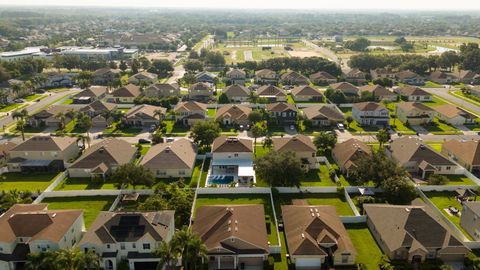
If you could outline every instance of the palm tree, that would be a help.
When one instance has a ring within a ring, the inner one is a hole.
[[[89,147],[91,140],[92,139],[88,136],[86,136],[82,134],[78,134],[77,137],[77,143],[81,141],[84,148],[88,144]]]
[[[164,114],[162,110],[157,109],[157,110],[154,111],[154,117],[158,117],[159,121],[159,127],[163,126],[162,125],[162,121],[161,121],[163,117]]]
[[[66,125],[65,120],[66,122],[66,117],[65,113],[61,112],[57,113],[54,117],[60,121],[59,124],[59,129],[63,130],[64,129]]]
[[[76,257],[76,269],[100,269],[100,260],[98,256],[93,250],[90,250],[86,252],[79,252],[79,253]]]
[[[198,264],[202,264],[206,258],[207,254],[207,248],[202,242],[198,235],[194,233],[191,229],[187,227],[183,227],[182,229],[176,232],[171,241],[174,246],[178,247],[180,252],[182,256],[182,264],[186,270],[192,268],[196,269]]]
[[[180,255],[178,248],[175,245],[172,241],[168,242],[163,241],[160,245],[155,252],[155,253],[160,259],[156,269],[160,270],[164,268],[164,266],[168,266],[172,267],[176,265],[179,259]]]
[[[17,130],[20,130],[22,138],[22,141],[25,141],[25,128],[26,124],[25,120],[21,119],[17,120],[16,126]]]
[[[88,137],[87,144],[88,142],[88,147],[90,147],[90,142],[89,129],[93,126],[92,121],[89,115],[84,113],[82,113],[77,115],[77,125],[81,128],[86,130],[86,136]]]
[[[107,124],[108,127],[108,122],[111,117],[112,117],[112,112],[108,110],[103,110],[100,114],[105,120]]]

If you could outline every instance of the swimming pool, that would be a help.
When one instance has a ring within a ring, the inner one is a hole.
[[[209,186],[214,184],[217,185],[226,185],[231,184],[234,180],[234,176],[218,175],[211,175],[208,177],[207,184]]]

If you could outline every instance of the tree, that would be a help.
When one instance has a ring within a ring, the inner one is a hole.
[[[141,165],[137,165],[132,163],[128,163],[120,166],[115,169],[112,174],[111,178],[116,184],[118,188],[120,188],[125,185],[132,185],[134,189],[138,185],[145,185],[149,187],[153,185],[155,178],[153,174],[150,170],[146,168]]]
[[[257,110],[253,110],[249,113],[248,117],[249,121],[253,124],[257,123],[258,122],[262,121],[263,117],[262,113]]]
[[[301,161],[294,152],[287,151],[283,152],[270,151],[270,152],[263,156],[255,159],[255,169],[258,177],[264,180],[272,186],[285,186],[290,187],[294,186],[299,187],[304,174]]]
[[[385,87],[391,87],[389,88],[393,87],[393,81],[391,79],[387,78],[378,78],[372,81],[375,84]]]
[[[449,181],[448,177],[447,177],[443,175],[437,174],[433,174],[429,176],[427,180],[429,185],[447,185]]]
[[[354,119],[353,118],[353,117],[349,115],[349,116],[346,117],[347,127],[349,128],[351,123],[352,123]]]
[[[55,115],[55,118],[59,120],[59,129],[63,130],[65,128],[66,122],[65,124],[66,118],[65,113],[61,112],[60,112]]]
[[[268,133],[267,133],[263,141],[262,147],[265,148],[271,149],[273,145],[273,141],[271,135]]]
[[[230,101],[228,97],[225,93],[221,93],[221,94],[218,99],[218,103],[221,104],[226,104],[230,103]]]
[[[100,269],[100,260],[97,254],[93,250],[85,253],[76,248],[72,249],[61,249],[54,251],[49,251],[38,253],[31,253],[27,255],[27,260],[25,266],[27,270],[76,270],[97,269]]]
[[[154,110],[154,117],[158,117],[159,122],[158,126],[161,127],[162,125],[162,119],[164,115],[164,112],[162,110],[156,109],[158,110]]]
[[[81,79],[83,80],[79,80],[78,83],[79,87],[82,89],[88,89],[86,88],[90,87],[91,83],[89,80]]]
[[[133,59],[132,62],[131,69],[133,74],[137,74],[139,71],[140,64],[138,60],[137,59]]]
[[[221,133],[221,129],[218,123],[214,121],[200,121],[195,123],[192,127],[190,136],[196,144],[202,147],[208,147],[213,143],[214,139],[218,137]]]
[[[15,204],[28,204],[32,202],[32,192],[28,191],[20,191],[16,189],[12,189],[14,190],[4,191],[0,191],[0,209],[4,209],[7,210],[12,206]],[[0,178],[1,180],[1,175]]]
[[[121,60],[123,61],[120,61],[119,68],[121,70],[124,72],[126,71],[128,67],[125,61]]]
[[[199,266],[201,266],[203,262],[207,260],[207,255],[208,251],[206,247],[202,242],[199,236],[192,231],[190,227],[184,226],[181,230],[177,231],[172,238],[171,244],[179,248],[182,260],[182,266],[187,270],[191,269],[195,269]]]
[[[371,42],[367,39],[362,37],[363,38],[358,38],[352,41],[349,41],[345,42],[344,47],[353,51],[363,51],[367,50],[367,47],[370,46]]]
[[[204,67],[202,62],[198,60],[194,59],[190,60],[188,60],[184,65],[185,70],[188,72],[192,72],[203,71]]]
[[[156,250],[155,252],[156,256],[160,258],[160,260],[157,266],[158,270],[164,269],[165,265],[169,269],[173,268],[177,263],[179,259],[180,255],[180,253],[178,248],[171,240],[170,242],[162,241],[160,245]]]
[[[403,205],[410,204],[412,200],[416,198],[417,194],[413,183],[410,178],[403,175],[392,175],[384,180],[381,185],[382,189],[383,189],[386,200],[391,204],[398,204]]]
[[[24,134],[26,123],[26,119],[28,116],[28,111],[25,109],[24,109],[20,111],[17,110],[13,112],[12,113],[12,118],[17,120],[16,125],[16,129],[19,130],[20,130],[22,137],[22,141],[25,141],[25,134]]]
[[[172,63],[168,60],[164,59],[159,59],[161,60],[154,60],[151,65],[151,66],[148,70],[149,72],[154,73],[158,75],[163,78],[163,77],[167,77],[170,73],[174,71],[174,68]]]
[[[259,137],[265,136],[267,132],[266,122],[265,121],[263,122],[258,122],[254,124],[251,128],[251,133],[254,138],[254,146],[257,146],[256,145],[257,139]],[[256,155],[255,148],[256,147],[254,147],[254,156]]]
[[[335,133],[321,131],[314,139],[314,143],[317,148],[320,152],[325,153],[331,151],[335,145],[337,141],[337,137],[336,137]]]
[[[331,88],[328,88],[325,92],[325,96],[332,102],[336,104],[340,104],[348,102],[347,101],[347,99],[344,93],[340,91],[337,91]]]
[[[390,134],[387,129],[380,129],[378,133],[376,134],[376,138],[378,141],[381,147],[390,140],[391,137]]]

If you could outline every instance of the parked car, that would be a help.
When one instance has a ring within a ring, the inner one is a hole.
[[[170,137],[169,137],[164,140],[166,141],[164,142],[169,143],[174,141],[174,138]]]
[[[345,130],[344,124],[340,123],[337,123],[337,126],[338,130],[343,131]]]
[[[17,103],[22,103],[25,101],[21,99],[15,99],[14,102]]]
[[[146,139],[140,138],[138,141],[139,144],[147,144],[151,143],[151,141]]]

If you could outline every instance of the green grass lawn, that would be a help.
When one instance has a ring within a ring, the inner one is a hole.
[[[309,170],[311,171],[307,172],[302,182],[301,181],[301,186],[336,186],[336,183],[331,179],[329,175],[329,171],[328,167],[324,164],[321,164],[319,169],[313,170]]]
[[[476,105],[480,106],[480,102],[474,99],[477,97],[465,95],[461,90],[457,90],[455,91],[449,91],[449,94],[464,100],[467,102],[472,103]]]
[[[114,196],[95,196],[93,197],[71,197],[49,198],[45,198],[41,203],[48,203],[48,208],[51,210],[56,210],[75,209],[84,210],[84,219],[87,230],[93,222],[100,211],[108,211],[116,197]]]
[[[432,81],[426,81],[424,85],[421,87],[426,88],[443,88],[443,85],[436,83]]]
[[[1,112],[8,112],[14,110],[18,110],[22,108],[27,106],[27,104],[18,103],[15,103],[11,104],[1,108],[0,111]]]
[[[281,212],[279,207],[282,205],[291,205],[293,199],[306,199],[309,205],[331,205],[336,206],[337,214],[341,216],[352,216],[354,215],[353,211],[348,204],[344,198],[340,198],[336,193],[321,193],[309,194],[305,193],[287,194],[281,194],[275,195],[275,205],[277,214]]]
[[[68,98],[70,99],[66,99],[60,104],[65,105],[69,105],[73,103],[73,99],[72,99]]]
[[[205,187],[206,183],[207,175],[209,168],[211,160],[210,158],[206,158],[205,161],[203,168],[200,184],[200,187]]]
[[[429,124],[424,126],[426,130],[434,134],[439,135],[446,134],[444,135],[453,134],[462,134],[462,132],[458,129],[448,124],[441,122],[436,118]]]
[[[445,175],[449,180],[448,185],[477,185],[471,179],[464,175]]]
[[[467,238],[472,239],[470,235],[460,226],[460,215],[454,216],[456,215],[450,215],[443,210],[452,206],[462,211],[462,205],[456,200],[454,192],[424,192],[425,194],[440,211],[446,217],[464,234]]]
[[[9,172],[10,173],[5,173],[0,176],[0,190],[5,190],[5,191],[17,189],[18,190],[26,190],[34,192],[38,190],[42,191],[46,189],[51,183],[54,178],[58,173],[39,174],[35,173],[25,174],[21,173]]]
[[[28,96],[27,96],[23,99],[27,101],[32,101],[37,99],[41,99],[46,97],[49,95],[33,94]]]
[[[255,153],[256,157],[261,157],[265,155],[269,152],[270,152],[271,149],[269,148],[265,148],[260,144],[257,143],[255,146]]]
[[[380,269],[378,265],[380,261],[383,254],[381,250],[373,237],[366,224],[348,224],[345,226],[352,242],[357,252],[356,259],[356,263],[361,263],[366,265],[367,269],[372,270]]]
[[[209,108],[207,111],[207,114],[209,118],[215,118],[216,111],[217,110],[213,108]]]
[[[295,104],[295,101],[290,93],[289,95],[288,93],[287,98],[287,103]]]
[[[276,221],[274,220],[272,204],[270,198],[269,194],[236,194],[234,195],[198,195],[195,206],[197,208],[201,206],[210,205],[232,205],[255,204],[260,204],[264,205],[265,215],[266,221],[269,221],[270,229],[269,228],[268,241],[273,245],[279,244],[278,243],[276,227]]]
[[[185,126],[175,122],[174,120],[164,120],[163,124],[166,126],[166,132],[167,134],[171,134],[186,135],[186,134],[189,130],[189,127]]]
[[[424,104],[428,106],[433,107],[441,105],[448,104],[448,102],[447,102],[443,99],[439,97],[434,95],[432,98],[432,101],[427,102],[423,102]]]
[[[120,123],[113,123],[111,127],[104,130],[103,133],[104,136],[120,136],[133,137],[140,133],[142,130],[142,128],[134,127],[129,127],[121,128],[117,125]]]
[[[67,190],[81,190],[102,189],[117,189],[114,184],[113,182],[103,182],[99,183],[91,182],[93,181],[89,178],[70,178],[68,177],[58,185],[55,189],[56,191]]]

